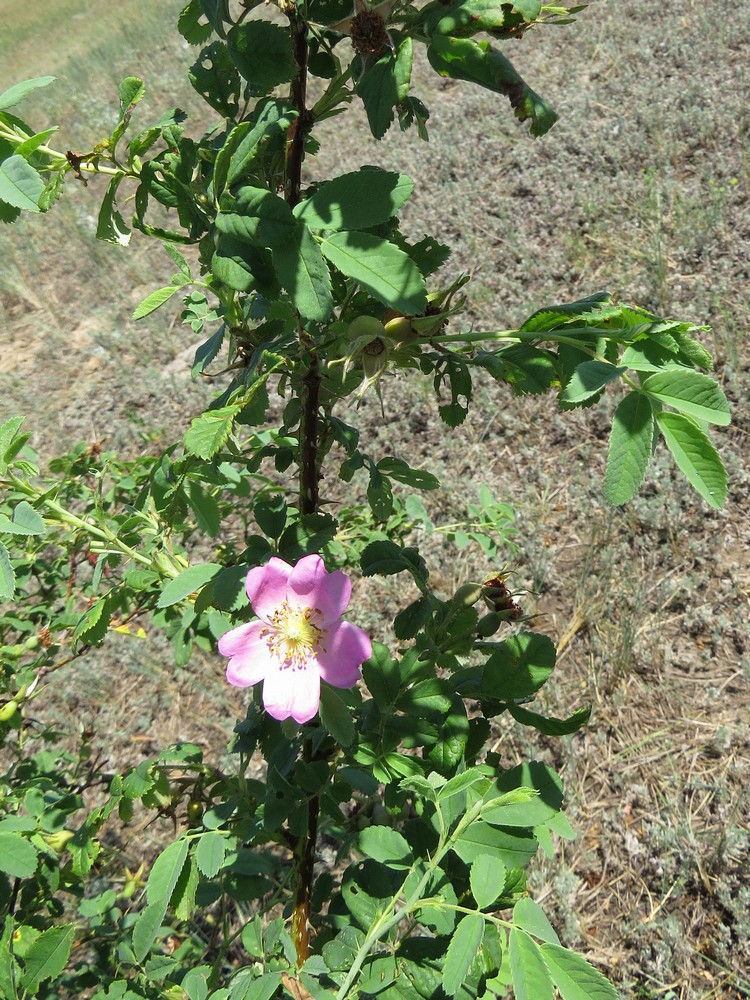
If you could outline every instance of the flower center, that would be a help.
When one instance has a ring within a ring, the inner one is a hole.
[[[265,640],[270,651],[279,662],[282,668],[305,669],[309,660],[317,654],[318,650],[324,651],[323,641],[324,635],[323,629],[315,622],[320,619],[320,612],[314,608],[291,608],[287,602],[283,602],[281,606],[270,615],[269,624],[262,629],[260,634]]]

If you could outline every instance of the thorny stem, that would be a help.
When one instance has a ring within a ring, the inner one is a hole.
[[[287,143],[287,155],[285,189],[286,200],[292,209],[300,200],[302,163],[304,156],[304,147],[306,135],[311,123],[306,101],[308,62],[308,53],[307,24],[299,14],[293,3],[289,3],[286,11],[290,24],[293,52],[299,71],[291,85],[291,101],[298,114],[290,127]]]
[[[300,202],[302,164],[306,134],[310,127],[311,117],[306,105],[308,58],[307,24],[291,1],[286,9],[290,25],[294,58],[298,67],[298,73],[291,86],[291,100],[298,114],[290,129],[287,144],[285,199],[292,208]],[[318,418],[320,379],[319,364],[314,344],[305,331],[300,331],[300,339],[310,358],[309,367],[303,379],[299,469],[300,479],[300,511],[302,515],[314,513],[319,507],[319,493],[317,459],[319,428]],[[292,938],[295,946],[298,968],[303,965],[310,953],[309,928],[320,801],[315,795],[308,801],[307,828],[299,842],[297,850],[297,882],[294,912],[292,922]],[[302,753],[306,763],[313,759],[312,739],[308,736],[304,742]]]

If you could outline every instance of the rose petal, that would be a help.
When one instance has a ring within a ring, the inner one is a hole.
[[[314,662],[310,661],[306,667],[296,670],[276,668],[269,671],[265,677],[263,689],[263,702],[267,712],[274,718],[281,721],[291,716],[299,724],[305,723],[314,717],[318,710],[320,699],[320,675]]]
[[[320,675],[325,681],[335,687],[344,688],[352,687],[360,678],[360,665],[371,656],[372,650],[371,641],[364,631],[349,622],[340,622],[328,630],[325,639],[325,651],[319,651],[317,657]]]
[[[266,565],[252,568],[248,574],[246,582],[246,590],[254,611],[258,617],[268,622],[270,617],[287,599],[287,590],[289,578],[292,572],[292,567],[283,560],[277,557],[272,557]]]
[[[301,558],[295,566],[289,579],[288,590],[290,601],[294,596],[300,606],[316,608],[321,612],[323,624],[331,624],[339,619],[348,605],[351,594],[351,582],[348,576],[341,571],[328,572],[325,568],[323,561],[317,554]]]
[[[270,668],[272,662],[267,644],[260,636],[260,631],[264,626],[262,622],[255,621],[237,627],[224,634],[219,640],[218,646],[220,654],[231,657],[227,666],[227,681],[235,686],[244,687],[252,686],[262,680]]]

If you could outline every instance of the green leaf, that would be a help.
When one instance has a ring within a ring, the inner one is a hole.
[[[96,235],[97,239],[116,245],[129,246],[131,232],[119,210],[116,203],[116,197],[118,189],[123,177],[119,176],[112,178],[107,188],[98,216]]]
[[[408,547],[401,547],[392,541],[374,541],[367,545],[360,556],[360,565],[365,576],[378,575],[393,575],[403,571],[409,571],[416,579],[427,580],[428,572],[424,561],[416,548]]]
[[[222,867],[225,859],[227,847],[227,838],[217,831],[209,831],[200,838],[195,854],[195,860],[200,871],[209,879],[214,878]]]
[[[162,924],[167,908],[167,902],[159,900],[145,908],[140,914],[133,928],[133,935],[132,940],[134,953],[137,961],[142,962],[148,953],[155,938]]]
[[[419,270],[409,256],[386,240],[367,233],[354,231],[336,233],[323,240],[321,247],[323,254],[342,274],[353,279],[385,305],[405,314],[417,314],[425,311],[427,303],[425,282]]]
[[[224,569],[213,579],[212,594],[212,602],[214,606],[224,611],[237,611],[248,605],[249,601],[245,588],[245,582],[247,575],[248,567],[243,565],[235,565]]]
[[[550,975],[563,1000],[618,1000],[619,994],[609,981],[581,956],[554,943],[546,943],[541,946],[541,953]]]
[[[507,874],[507,869],[503,862],[498,858],[488,854],[480,854],[471,865],[470,878],[471,890],[477,905],[481,909],[490,907],[502,894]]]
[[[33,942],[24,956],[25,970],[21,981],[24,988],[31,996],[35,995],[42,981],[56,978],[64,969],[69,959],[76,930],[75,925],[70,924],[50,928],[43,931]]]
[[[691,484],[710,506],[718,509],[724,504],[727,494],[727,474],[721,459],[708,437],[691,418],[680,413],[662,412],[657,414],[658,426],[677,465]]]
[[[500,858],[507,868],[524,868],[536,852],[538,844],[534,837],[520,829],[510,832],[481,821],[475,821],[461,836],[453,846],[454,851],[467,864],[472,864],[481,854],[488,854]]]
[[[145,96],[145,87],[144,83],[140,78],[134,77],[126,77],[121,82],[118,88],[118,94],[120,102],[120,112],[122,118],[131,113],[134,107]]]
[[[561,719],[554,717],[549,717],[533,712],[520,705],[509,702],[506,707],[508,711],[514,719],[524,725],[530,726],[545,735],[556,736],[568,735],[577,732],[588,723],[591,713],[591,707],[586,707],[578,710],[565,719]]]
[[[547,391],[556,379],[555,362],[550,352],[524,344],[516,344],[493,353],[481,352],[475,361],[487,367],[494,376],[492,368],[486,364],[492,356],[504,365],[502,379],[510,383],[515,395],[537,394]]]
[[[152,313],[167,301],[184,286],[180,285],[175,286],[171,285],[156,290],[148,295],[135,309],[132,318],[134,320],[138,320]]]
[[[429,596],[422,595],[397,614],[394,619],[393,625],[395,634],[398,639],[403,640],[414,638],[419,631],[431,617],[433,609],[433,604]]]
[[[211,459],[225,444],[231,432],[236,418],[242,407],[242,403],[234,403],[226,406],[210,410],[193,419],[191,426],[184,436],[184,447],[188,453],[207,460]]]
[[[463,37],[486,31],[502,28],[505,20],[504,5],[498,5],[497,0],[454,0],[431,9],[425,19],[424,25],[427,33]]]
[[[608,502],[615,506],[626,503],[635,496],[643,480],[652,452],[654,428],[653,408],[648,396],[641,392],[630,392],[619,404],[613,417],[604,485],[604,491]]]
[[[559,939],[541,907],[530,897],[524,897],[515,904],[513,911],[513,920],[515,925],[530,934],[544,941],[559,945]]]
[[[314,513],[301,516],[300,520],[289,525],[284,531],[278,543],[278,555],[292,564],[305,555],[319,552],[323,546],[333,539],[338,529],[338,523],[332,515],[321,513]]]
[[[475,785],[483,782],[487,783],[487,777],[477,769],[473,768],[456,775],[450,779],[440,789],[438,795],[438,801],[443,802],[456,795]]]
[[[8,552],[4,544],[0,543],[0,599],[11,600],[15,592],[16,581],[15,574]]]
[[[413,181],[405,175],[378,169],[362,169],[339,176],[321,185],[310,198],[299,203],[293,213],[312,229],[329,230],[345,230],[370,228],[385,222],[396,214],[409,197],[413,189]]]
[[[445,961],[442,972],[442,987],[449,996],[453,996],[458,992],[479,952],[484,934],[484,918],[479,914],[468,914],[461,919],[453,933],[445,955]]]
[[[15,147],[15,153],[27,159],[42,145],[47,143],[50,138],[58,131],[58,127],[56,126],[30,136]],[[42,207],[41,201],[39,206]]]
[[[211,363],[218,354],[221,348],[224,338],[226,329],[223,323],[222,326],[203,343],[196,350],[191,370],[191,376],[195,378],[199,374]]]
[[[191,277],[191,272],[189,263],[176,247],[167,242],[163,242],[162,245],[164,250],[172,261],[184,275],[188,281]]]
[[[10,205],[23,210],[36,213],[40,211],[38,203],[40,198],[44,191],[44,183],[36,171],[22,156],[13,155],[0,162],[0,200]]]
[[[257,977],[250,975],[235,978],[229,992],[229,1000],[270,1000],[277,991],[281,982],[281,972],[267,972]]]
[[[195,514],[198,525],[209,537],[215,537],[218,532],[221,522],[221,516],[218,504],[212,495],[202,488],[198,482],[191,481],[188,488],[190,506]]]
[[[279,280],[288,293],[294,306],[305,319],[324,322],[330,318],[333,306],[331,275],[318,244],[306,226],[299,224],[284,243],[272,249],[273,262]]]
[[[354,739],[355,729],[351,710],[329,685],[322,682],[320,696],[320,715],[323,726],[340,746],[350,746]]]
[[[180,987],[184,992],[189,1000],[207,1000],[208,994],[208,977],[211,971],[211,966],[203,966],[199,968],[192,968],[188,970],[181,982]]]
[[[0,111],[5,111],[16,105],[35,89],[43,88],[54,82],[56,78],[52,76],[45,76],[31,79],[16,84],[0,94]]]
[[[204,24],[200,23],[203,12],[200,0],[191,0],[178,16],[177,26],[180,33],[190,45],[201,44],[209,38],[212,32],[212,27],[210,23]]]
[[[283,248],[298,231],[300,226],[286,202],[267,189],[248,185],[241,188],[234,199],[225,198],[229,204],[216,218],[217,229],[222,233],[258,246],[269,247],[273,249]]]
[[[539,17],[542,6],[541,0],[512,0],[511,6],[515,10],[527,21],[532,21]]]
[[[14,509],[10,520],[4,515],[0,514],[0,532],[27,536],[42,535],[46,534],[46,526],[43,519],[33,507],[26,501],[20,501]]]
[[[479,42],[466,38],[458,38],[436,35],[432,39],[427,51],[428,59],[433,69],[442,76],[466,80],[507,96],[519,121],[531,120],[531,135],[542,136],[553,126],[557,119],[555,112],[523,80],[507,58],[485,41]]]
[[[435,677],[429,677],[418,681],[413,685],[401,692],[397,704],[398,708],[417,717],[439,715],[445,715],[451,708],[451,686],[446,680]]]
[[[698,420],[719,425],[729,425],[731,418],[729,404],[725,395],[719,385],[710,377],[694,371],[670,369],[650,376],[643,382],[642,390],[663,403]]]
[[[363,675],[365,683],[380,711],[385,713],[393,704],[398,696],[401,683],[401,677],[398,662],[390,657],[388,647],[374,641],[372,655],[362,666]]]
[[[190,566],[174,578],[170,580],[164,585],[156,607],[165,608],[180,602],[196,591],[201,589],[221,571],[222,567],[218,564],[208,563],[203,563]]]
[[[389,827],[383,826],[371,826],[360,833],[358,842],[359,850],[367,857],[391,867],[410,867],[414,860],[410,845],[401,834]]]
[[[499,648],[493,653],[485,665],[481,685],[482,696],[504,701],[530,696],[542,687],[553,671],[556,658],[555,646],[550,638],[539,633],[523,632],[501,643]]]
[[[137,961],[141,962],[147,954],[163,920],[168,906],[183,869],[188,853],[188,840],[181,838],[171,844],[159,855],[154,863],[148,879],[146,890],[148,905],[138,918],[133,931],[133,947]]]
[[[225,186],[230,187],[250,174],[255,162],[272,136],[285,134],[297,116],[297,112],[286,101],[269,99],[259,102],[250,120],[241,122],[230,134],[225,145],[217,157],[215,172],[215,197],[219,197]],[[228,163],[222,162],[228,156]]]
[[[240,76],[231,58],[224,42],[216,41],[203,49],[198,58],[188,71],[188,77],[192,86],[211,107],[224,117],[233,119],[239,110],[239,97],[241,86]]]
[[[387,911],[396,890],[403,880],[405,872],[398,873],[382,864],[371,859],[367,859],[347,867],[343,877],[341,893],[347,907],[359,925],[366,931],[370,930],[378,918]]]
[[[355,87],[357,93],[363,101],[371,131],[375,139],[381,139],[393,121],[395,106],[404,101],[409,93],[413,60],[413,46],[411,38],[407,35],[401,36],[397,31],[390,31],[394,42],[394,50],[388,49],[374,62],[368,62]]]
[[[196,895],[201,879],[200,873],[194,856],[189,856],[187,861],[181,873],[172,895],[171,902],[176,918],[183,921],[188,920],[192,917],[196,907]]]
[[[467,415],[469,405],[472,395],[472,383],[470,371],[465,361],[456,355],[449,354],[441,359],[441,366],[435,371],[434,381],[435,392],[439,394],[442,383],[447,380],[450,392],[451,400],[450,404],[439,405],[438,411],[441,418],[448,426],[455,427],[461,424]]]
[[[222,234],[219,239],[216,250],[211,261],[211,269],[214,275],[220,282],[237,291],[247,292],[255,289],[268,296],[268,290],[273,290],[272,297],[277,294],[278,284],[271,260],[270,252],[265,248],[251,245],[241,240]]]
[[[87,610],[81,617],[75,627],[72,637],[73,647],[76,648],[79,640],[85,639],[85,645],[96,645],[102,641],[107,632],[111,618],[112,610],[108,595],[105,595]]]
[[[0,474],[4,474],[7,468],[8,463],[17,451],[15,444],[16,437],[25,419],[22,415],[6,419],[0,426]]]
[[[377,467],[371,464],[367,492],[367,499],[374,518],[376,522],[385,522],[393,512],[393,497],[391,485],[389,479],[381,475]]]
[[[424,470],[413,469],[402,459],[391,457],[385,457],[377,463],[378,470],[384,474],[397,481],[414,488],[428,491],[440,488],[440,483],[436,476]]]
[[[255,90],[257,94],[265,93],[282,84],[291,82],[299,71],[292,52],[292,45],[289,31],[280,25],[269,21],[251,20],[234,26],[227,35],[227,44],[230,57],[242,76]]]
[[[17,833],[12,832],[0,832],[0,870],[12,878],[28,878],[36,872],[37,862],[37,853],[34,847],[28,840]]]
[[[515,927],[510,930],[509,940],[510,966],[515,1000],[554,1000],[554,989],[553,982],[542,955],[541,949],[525,932]]]
[[[562,810],[563,798],[562,782],[556,772],[540,761],[531,761],[518,765],[502,774],[484,795],[485,807],[482,811],[482,820],[491,824],[508,827],[532,827],[543,824]],[[514,792],[521,793],[515,802]],[[499,800],[493,804],[493,799]]]
[[[572,377],[561,394],[561,399],[569,403],[580,403],[597,394],[603,387],[626,371],[628,367],[617,367],[611,364],[596,360],[592,360],[581,363],[577,366]]]

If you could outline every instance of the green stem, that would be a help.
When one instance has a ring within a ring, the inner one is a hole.
[[[17,479],[14,475],[8,474],[9,486],[42,505],[54,516],[54,520],[83,532],[90,537],[107,544],[115,551],[130,558],[134,561],[150,568],[157,566],[158,570],[166,576],[175,577],[187,566],[176,563],[174,556],[161,552],[149,557],[125,544],[116,533],[105,527],[100,527],[68,511],[64,507],[29,484]]]
[[[508,340],[529,343],[557,342],[570,344],[584,350],[580,342],[574,335],[597,335],[611,341],[625,344],[630,342],[630,338],[616,335],[617,331],[613,331],[608,329],[584,326],[579,328],[570,327],[561,332],[552,331],[532,331],[508,330],[478,333],[470,333],[448,334],[428,338],[430,342],[438,344],[464,343],[468,344]]]
[[[400,897],[400,891],[393,896],[387,909],[375,923],[366,936],[341,987],[336,995],[336,1000],[345,1000],[374,944],[383,937],[422,903],[421,895],[425,887],[447,852],[463,833],[478,817],[487,804],[481,801],[475,804],[463,817],[451,834],[446,836],[442,814],[438,807],[437,812],[440,830],[438,847],[428,863],[423,875],[409,897],[401,907],[396,908]]]

